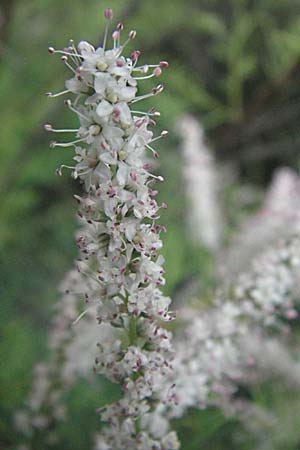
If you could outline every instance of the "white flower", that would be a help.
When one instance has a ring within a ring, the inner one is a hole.
[[[148,361],[147,356],[136,347],[132,346],[130,346],[124,356],[123,362],[123,366],[128,375],[129,374],[133,372],[138,372],[143,366],[147,365]]]
[[[102,100],[98,105],[96,109],[96,112],[97,116],[101,119],[105,119],[106,117],[108,121],[108,116],[110,116],[113,110],[113,108],[112,104],[105,100]]]

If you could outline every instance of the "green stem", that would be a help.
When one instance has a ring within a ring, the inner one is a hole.
[[[130,318],[129,327],[129,341],[131,345],[135,344],[137,340],[137,319],[133,317]]]

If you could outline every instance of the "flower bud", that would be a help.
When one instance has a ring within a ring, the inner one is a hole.
[[[134,61],[138,59],[138,58],[141,54],[142,53],[138,50],[136,50],[132,52],[131,55],[131,59]]]
[[[111,8],[106,8],[104,11],[104,16],[107,20],[111,20],[113,17],[113,12]]]
[[[112,34],[112,37],[115,42],[119,37],[119,31],[115,30]]]
[[[159,65],[161,68],[165,68],[169,67],[169,63],[166,61],[160,61]]]
[[[161,68],[159,67],[157,67],[153,70],[153,74],[156,76],[160,76],[162,72]]]

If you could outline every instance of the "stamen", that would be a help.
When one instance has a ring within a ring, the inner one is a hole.
[[[78,129],[54,129],[51,124],[45,124],[44,127],[45,130],[51,132],[62,133],[71,132],[69,133],[74,133],[78,132]]]
[[[74,174],[76,178],[75,179],[79,176],[85,175],[91,172],[92,170],[93,172],[93,168],[91,168],[85,171],[81,172],[79,172],[75,171]]]
[[[89,310],[91,308],[88,308],[80,314],[72,323],[72,325],[76,325],[80,320],[83,316],[84,317]]]
[[[112,34],[112,38],[114,43],[114,49],[119,46],[120,39],[120,35],[119,31],[115,30]]]
[[[161,115],[159,111],[155,111],[157,110],[153,107],[148,111],[148,115],[153,115],[155,117],[160,117],[160,115]]]
[[[75,167],[66,165],[61,165],[60,167],[55,170],[57,171],[55,171],[57,175],[62,176],[62,169],[67,168],[65,169],[75,170]]]
[[[141,100],[143,100],[150,97],[154,95],[153,89],[150,93],[135,97],[135,99],[134,99],[127,103],[132,104],[133,104]]]
[[[59,143],[55,141],[51,141],[50,144],[50,146],[51,148],[60,147],[66,148],[67,147],[73,146],[78,143],[87,141],[83,138],[84,139],[79,139],[71,142],[65,143]]]
[[[58,97],[62,95],[64,95],[70,92],[69,90],[65,90],[60,92],[59,92],[55,94],[51,93],[52,92],[47,92],[45,95],[52,98]]]
[[[79,56],[76,48],[74,44],[74,40],[72,39],[69,40],[71,48],[74,51],[71,54],[72,60],[76,63],[80,65],[82,61],[81,60]],[[81,57],[82,59],[82,56]]]
[[[149,79],[157,75],[154,74],[154,72],[150,74],[145,76],[139,76],[133,77],[134,79],[139,80],[144,80]]]
[[[104,11],[104,15],[107,20],[111,20],[113,17],[113,12],[111,8],[106,8]]]
[[[109,21],[112,19],[113,15],[112,10],[111,8],[108,8],[104,10],[104,14],[105,18]],[[107,22],[105,26],[105,27],[103,43],[103,49],[105,52],[105,49],[107,41],[108,30],[109,26]]]
[[[119,50],[116,56],[117,56],[117,57],[121,55],[124,49],[130,41],[134,39],[136,35],[136,31],[135,30],[131,30],[129,34],[129,36],[127,40],[119,47]]]
[[[169,134],[168,131],[165,130],[161,132],[160,135],[154,138],[150,141],[151,143],[156,141],[167,136]]]
[[[136,114],[145,115],[149,116],[147,115],[152,115],[147,112],[143,111],[131,110],[131,113]]]
[[[137,71],[139,71],[143,73],[147,73],[147,72],[151,67],[151,69],[153,68],[154,69],[159,67],[159,64],[147,64],[145,65],[136,67],[132,70]]]
[[[65,104],[70,110],[74,112],[79,116],[83,118],[85,120],[89,121],[89,119],[83,114],[73,107],[70,99],[66,99],[68,100],[65,100]]]
[[[158,158],[158,154],[151,146],[147,144],[146,147],[147,148],[151,151],[154,157],[154,158]]]
[[[165,68],[169,67],[169,63],[166,61],[161,61],[160,60],[159,67],[164,68]]]
[[[75,51],[74,53],[71,53],[64,50],[57,50],[52,47],[50,47],[49,46],[48,51],[51,54],[56,54],[54,53],[61,54],[67,56],[68,56],[72,55],[78,57],[76,58],[84,59],[82,55],[80,55],[74,47]]]
[[[158,86],[152,89],[153,94],[157,94],[163,91],[164,87],[162,84],[159,84]]]
[[[136,65],[139,55],[140,57],[141,53],[139,50],[136,50],[131,53],[131,57],[132,61],[134,61]]]
[[[154,179],[155,179],[161,182],[164,182],[164,178],[161,176],[157,176],[152,174],[148,172],[148,175]]]
[[[79,73],[76,70],[76,69],[73,68],[68,61],[68,57],[66,56],[62,56],[61,58],[62,62],[64,62],[67,67],[76,75]]]

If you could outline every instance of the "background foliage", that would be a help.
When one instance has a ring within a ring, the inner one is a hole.
[[[162,114],[159,129],[174,128],[178,116],[186,111],[196,114],[202,123],[218,160],[234,167],[236,181],[225,193],[231,226],[238,223],[241,213],[235,210],[234,193],[241,183],[253,184],[261,189],[269,180],[275,168],[282,165],[298,166],[300,103],[300,2],[296,0],[155,0],[148,2],[137,0],[113,0],[108,4],[96,0],[34,0],[3,0],[0,6],[0,94],[1,101],[0,202],[1,353],[0,390],[1,399],[0,448],[13,450],[19,439],[12,431],[12,413],[22,405],[30,387],[33,364],[47,356],[46,340],[54,305],[58,298],[56,287],[66,271],[71,267],[76,250],[73,236],[76,228],[75,211],[71,196],[81,188],[67,177],[55,178],[55,168],[63,161],[71,161],[69,150],[48,150],[49,137],[43,130],[42,123],[71,126],[73,118],[64,110],[61,100],[46,100],[43,92],[60,90],[66,77],[66,71],[46,53],[48,45],[63,47],[70,37],[100,43],[103,28],[102,9],[112,5],[116,19],[125,21],[127,31],[132,27],[138,30],[137,42],[144,62],[166,59],[172,64],[162,79],[167,89],[163,95],[153,99],[148,106],[158,106]],[[160,144],[160,171],[168,180],[161,188],[161,196],[169,205],[162,221],[168,226],[164,251],[166,261],[167,293],[176,296],[192,277],[200,278],[202,287],[212,287],[212,265],[210,256],[205,249],[197,248],[190,242],[185,219],[187,209],[181,172],[181,152],[175,132],[172,137]],[[192,412],[176,424],[185,449],[221,449],[252,448],[251,437],[233,420],[224,419],[219,412]],[[81,431],[96,429],[99,421],[93,411],[100,404],[93,389],[80,381],[69,397],[71,421],[61,426],[65,450],[88,448],[88,434]],[[276,442],[274,449],[297,450],[300,442],[291,434]],[[102,403],[110,392],[105,389],[97,393]],[[284,408],[284,400],[278,397],[277,408]],[[37,450],[44,450],[42,440]],[[272,395],[265,389],[263,397]]]

